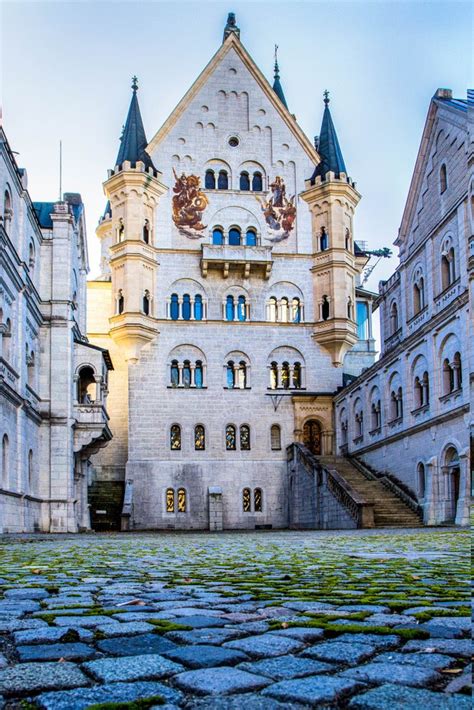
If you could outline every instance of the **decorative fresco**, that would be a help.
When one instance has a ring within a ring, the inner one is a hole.
[[[186,176],[183,172],[180,177],[173,168],[174,177],[176,181],[173,189],[174,195],[172,200],[173,214],[173,220],[180,233],[191,239],[198,239],[204,236],[201,232],[208,227],[201,222],[203,213],[209,203],[207,196],[202,192],[200,182],[200,177],[195,175],[190,175]]]
[[[295,195],[288,199],[286,195],[286,187],[283,178],[276,176],[274,181],[269,185],[272,193],[270,199],[266,201],[261,198],[257,197],[268,227],[270,236],[265,238],[268,241],[275,243],[288,239],[294,227],[296,216]]]

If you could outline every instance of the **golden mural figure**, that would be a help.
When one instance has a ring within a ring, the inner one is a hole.
[[[296,217],[295,194],[289,200],[286,196],[286,187],[283,178],[276,176],[270,187],[272,194],[269,200],[265,201],[258,197],[257,198],[269,229],[274,236],[266,237],[266,240],[274,243],[286,240],[289,236],[293,228]]]
[[[202,238],[203,234],[198,233],[207,228],[201,221],[203,212],[209,204],[208,197],[201,191],[200,180],[200,176],[192,175],[186,176],[184,172],[179,177],[173,167],[173,171],[176,182],[173,188],[174,195],[172,200],[173,210],[173,220],[180,233],[192,239]]]

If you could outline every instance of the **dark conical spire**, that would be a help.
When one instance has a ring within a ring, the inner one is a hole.
[[[223,43],[230,34],[235,35],[240,40],[240,29],[236,23],[235,13],[229,11],[226,25],[224,29],[223,38]]]
[[[115,165],[120,165],[125,161],[130,161],[133,167],[139,160],[144,163],[146,168],[154,168],[151,158],[145,149],[148,144],[140,112],[137,95],[138,85],[138,81],[136,75],[132,79],[132,89],[133,93],[126,121],[120,140],[120,147]]]
[[[317,165],[310,182],[313,182],[317,176],[325,177],[327,172],[334,172],[337,177],[342,172],[347,173],[343,157],[329,108],[329,93],[326,89],[324,93],[324,102],[325,106],[318,146],[318,151],[322,161]]]
[[[274,78],[273,89],[285,107],[288,109],[288,106],[286,100],[280,80],[279,68],[278,61],[277,57],[278,45],[275,44],[275,55],[274,74]]]

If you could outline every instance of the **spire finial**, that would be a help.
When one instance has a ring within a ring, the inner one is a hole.
[[[132,82],[131,87],[134,93],[136,93],[138,89],[138,79],[136,75],[135,74],[132,78]]]
[[[226,25],[224,29],[223,40],[224,42],[229,35],[233,34],[240,40],[240,30],[236,23],[235,13],[229,11]]]
[[[324,102],[326,106],[328,105],[330,101],[329,96],[329,92],[327,89],[323,92]]]
[[[274,55],[274,77],[275,79],[279,79],[279,75],[278,54],[278,46],[279,45],[275,44]]]

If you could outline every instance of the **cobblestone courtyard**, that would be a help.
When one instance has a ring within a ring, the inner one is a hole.
[[[470,708],[470,546],[469,531],[445,530],[412,531],[288,532],[209,534],[146,534],[0,538],[0,707],[75,710],[86,708],[125,708],[132,710],[185,708],[265,710],[316,707],[367,709],[395,708],[440,710]]]

